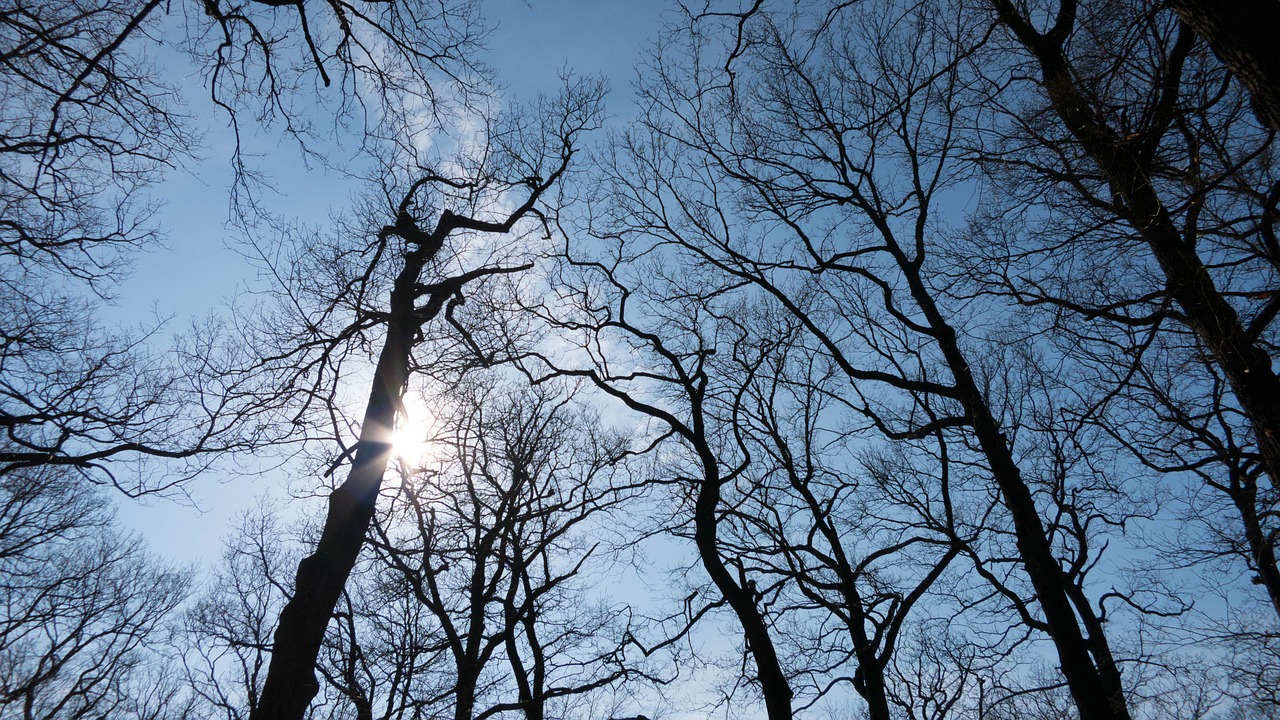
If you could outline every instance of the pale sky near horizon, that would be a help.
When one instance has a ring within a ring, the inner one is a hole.
[[[121,287],[117,303],[104,312],[107,323],[149,324],[152,318],[165,318],[168,332],[180,332],[193,319],[223,310],[228,299],[253,278],[253,269],[230,245],[231,233],[225,226],[228,214],[227,191],[231,180],[225,120],[206,107],[201,122],[211,127],[202,162],[170,173],[155,191],[166,203],[158,219],[167,237],[167,248],[138,256],[132,277]],[[608,101],[609,116],[626,118],[633,110],[632,87],[642,50],[657,38],[663,15],[675,5],[661,0],[486,0],[483,5],[485,15],[495,27],[485,57],[512,98],[531,99],[539,93],[555,93],[563,70],[609,78],[613,89]],[[121,498],[119,520],[124,528],[140,532],[157,554],[178,563],[208,565],[218,559],[223,537],[233,519],[266,492],[283,490],[288,479],[271,472],[255,481],[243,477],[224,484],[215,476],[198,478],[189,487],[202,512],[164,499],[139,502]],[[272,199],[274,207],[304,215],[322,214],[344,202],[355,189],[351,182],[305,166],[287,143],[281,143],[281,156],[272,155],[269,165],[282,195]],[[188,99],[197,103],[207,95],[198,78],[188,80]],[[323,224],[324,216],[307,218],[312,223]]]

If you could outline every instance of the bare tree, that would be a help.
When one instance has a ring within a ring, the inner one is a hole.
[[[627,604],[602,605],[609,597],[587,585],[586,576],[602,571],[596,553],[606,518],[644,486],[629,479],[621,463],[632,453],[631,438],[601,427],[599,417],[574,408],[574,396],[544,386],[523,391],[491,378],[475,379],[460,388],[460,402],[432,435],[432,446],[443,458],[420,469],[407,469],[384,518],[377,520],[374,547],[389,582],[423,606],[434,620],[439,651],[434,672],[442,675],[439,694],[414,698],[421,711],[437,706],[457,720],[471,720],[518,713],[531,720],[572,715],[573,703],[634,675],[643,678]]]
[[[58,467],[48,465],[28,468],[0,475],[0,715],[33,720],[58,720],[89,716],[135,718],[181,716],[185,706],[172,676],[166,675],[154,652],[159,629],[184,598],[190,574],[167,567],[150,556],[137,540],[113,528],[113,515],[99,494],[68,478]]]
[[[488,251],[492,261],[451,273],[451,264],[484,247],[484,238],[535,232],[543,198],[567,170],[580,134],[599,123],[601,84],[578,79],[558,98],[544,101],[532,122],[520,114],[481,118],[485,133],[456,166],[459,176],[444,175],[410,157],[411,180],[396,188],[396,174],[388,174],[383,184],[391,218],[367,240],[340,239],[349,249],[336,249],[338,264],[320,256],[327,248],[308,246],[309,261],[325,268],[315,278],[299,274],[300,286],[283,288],[285,305],[313,315],[302,318],[298,336],[289,336],[291,326],[274,325],[265,332],[280,334],[272,346],[285,348],[278,356],[263,358],[263,367],[280,372],[285,397],[300,397],[301,412],[342,413],[334,402],[333,371],[374,332],[385,332],[376,359],[371,391],[355,445],[346,452],[353,460],[347,479],[329,496],[329,510],[315,553],[301,560],[293,596],[282,611],[263,695],[254,717],[301,717],[319,687],[312,671],[325,631],[369,528],[391,452],[391,440],[401,399],[427,322],[461,304],[464,287],[484,277],[527,269],[529,263],[499,259],[517,257],[522,246],[508,239],[502,248]],[[390,291],[386,308],[378,307],[375,292],[382,287]],[[350,274],[331,285],[318,281],[348,270]],[[352,270],[351,260],[368,264]],[[428,222],[437,207],[440,215]]]
[[[1202,226],[1197,208],[1213,194],[1219,183],[1201,183],[1197,147],[1202,141],[1192,113],[1185,112],[1183,73],[1194,76],[1197,69],[1190,63],[1195,37],[1186,29],[1153,28],[1161,37],[1158,81],[1132,89],[1122,81],[1086,92],[1082,75],[1093,70],[1073,61],[1072,51],[1078,45],[1086,56],[1097,46],[1091,43],[1125,31],[1108,7],[1085,16],[1091,25],[1078,31],[1079,9],[1076,2],[1059,2],[1051,29],[1040,32],[1014,4],[1001,0],[992,4],[998,18],[1033,60],[1054,115],[1072,140],[1071,157],[1083,178],[1099,178],[1076,186],[1131,227],[1158,265],[1168,297],[1179,310],[1178,318],[1208,349],[1251,425],[1262,463],[1274,483],[1280,476],[1280,382],[1274,370],[1265,334],[1275,315],[1275,299],[1269,299],[1248,324],[1230,298],[1236,293],[1218,288],[1216,250],[1196,247],[1201,234],[1217,235],[1212,213]],[[1268,140],[1216,141],[1220,151],[1204,159],[1211,164],[1226,162],[1227,194],[1236,194],[1235,203],[1270,202],[1255,188],[1247,188],[1253,198],[1234,193],[1231,186],[1258,156],[1267,153]],[[1275,235],[1264,209],[1260,217],[1250,210],[1251,224],[1243,233],[1258,236],[1232,261],[1260,265],[1263,273],[1274,273],[1275,255],[1266,237]],[[1187,153],[1193,160],[1192,174],[1183,181],[1165,164],[1174,157]],[[1230,133],[1230,106],[1212,115],[1210,131]],[[1201,85],[1189,91],[1191,104],[1207,90]],[[1130,114],[1123,103],[1140,102],[1141,111]],[[1124,61],[1137,64],[1146,60],[1130,52]],[[1159,20],[1148,17],[1141,22],[1148,27]]]
[[[1173,487],[1186,487],[1182,530],[1159,544],[1179,564],[1231,568],[1242,599],[1260,588],[1276,617],[1280,573],[1276,561],[1278,501],[1271,394],[1278,388],[1272,360],[1276,352],[1276,282],[1274,134],[1256,126],[1245,97],[1224,67],[1173,14],[1132,3],[1055,3],[1051,29],[1039,31],[1027,6],[997,2],[995,12],[1004,29],[992,51],[1025,70],[1028,80],[978,92],[993,114],[982,147],[993,193],[969,252],[982,292],[1007,293],[1034,313],[1063,350],[1089,370],[1080,377],[1092,398],[1081,409],[1083,420],[1097,425]],[[1264,667],[1272,621],[1246,628],[1225,616],[1204,633],[1221,641],[1252,643],[1250,667]],[[1259,676],[1241,684],[1258,690],[1269,684]]]
[[[953,461],[984,474],[1003,511],[987,520],[986,539],[1008,538],[995,557],[1014,552],[1024,579],[989,577],[1024,624],[1051,639],[1073,699],[1084,717],[1129,717],[1119,663],[1102,624],[1109,611],[1091,600],[1082,570],[1092,566],[1090,535],[1106,525],[1094,510],[1072,506],[1073,493],[1095,479],[1067,468],[1064,482],[1039,463],[1041,431],[1016,420],[1027,403],[1007,381],[996,355],[986,364],[982,341],[966,328],[996,308],[949,296],[933,253],[945,238],[935,211],[945,196],[968,176],[958,145],[967,116],[958,91],[970,81],[959,62],[983,43],[982,27],[925,23],[925,13],[949,18],[948,9],[914,7],[889,11],[842,7],[824,16],[770,14],[757,4],[747,16],[706,15],[679,50],[655,60],[645,129],[625,141],[611,174],[620,189],[609,237],[632,242],[653,237],[652,248],[670,249],[690,279],[672,282],[688,292],[670,299],[694,305],[749,285],[793,318],[849,383],[843,403],[868,428],[898,442],[948,433]],[[674,387],[688,386],[691,398],[702,392],[702,366],[694,364]],[[704,342],[669,356],[671,365],[701,358],[713,349]],[[639,337],[659,351],[667,343],[657,331]],[[982,573],[984,557],[970,557]]]
[[[569,250],[556,283],[557,299],[529,308],[559,330],[580,354],[564,358],[538,350],[524,352],[520,361],[533,378],[562,377],[585,379],[630,410],[658,423],[656,443],[674,445],[664,471],[655,482],[670,484],[676,510],[668,521],[678,534],[690,540],[714,591],[694,609],[695,593],[686,600],[685,620],[690,626],[711,610],[727,604],[741,628],[743,642],[754,669],[746,678],[760,689],[770,720],[793,718],[793,687],[772,630],[767,595],[747,573],[747,566],[724,541],[726,519],[739,501],[737,485],[751,482],[749,457],[732,440],[733,429],[725,420],[732,412],[734,386],[720,382],[711,360],[722,350],[729,352],[745,338],[728,314],[698,302],[678,302],[699,299],[697,289],[686,292],[683,281],[673,288],[669,271],[656,255],[631,266],[632,250],[645,259],[645,249],[619,243],[613,258],[591,259]]]
[[[927,482],[917,485],[907,467],[867,452],[859,462],[836,423],[842,373],[826,358],[805,348],[799,323],[789,318],[787,333],[760,333],[755,356],[740,348],[726,374],[750,379],[738,400],[732,425],[745,454],[755,458],[744,500],[726,513],[725,524],[734,530],[723,544],[758,581],[760,592],[771,594],[775,613],[795,615],[789,622],[798,628],[813,626],[815,635],[793,629],[782,642],[794,655],[815,658],[828,655],[833,666],[848,661],[854,669],[850,676],[837,675],[827,682],[834,686],[847,681],[866,702],[870,719],[889,720],[893,695],[885,678],[911,611],[962,550],[947,484],[945,465],[940,493]],[[836,639],[822,630],[834,624],[846,637]]]
[[[205,325],[170,352],[158,349],[155,329],[106,328],[97,320],[101,304],[111,301],[135,251],[158,244],[157,205],[144,193],[168,168],[188,161],[199,138],[175,88],[164,83],[148,49],[169,31],[162,2],[128,3],[105,1],[15,5],[0,11],[0,325],[0,473],[5,500],[4,636],[3,714],[38,717],[158,715],[167,709],[145,704],[173,700],[161,661],[147,680],[148,644],[181,596],[186,575],[154,565],[134,539],[110,528],[109,502],[83,481],[113,484],[128,495],[178,491],[218,453],[266,446],[291,431],[242,401],[250,379],[222,372],[238,360]]]

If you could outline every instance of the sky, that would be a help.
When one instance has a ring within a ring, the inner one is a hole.
[[[104,311],[106,321],[129,325],[151,325],[163,321],[170,332],[179,333],[192,321],[211,313],[223,314],[234,296],[257,282],[254,269],[234,246],[234,233],[228,228],[231,136],[217,110],[207,103],[202,77],[190,74],[175,80],[208,127],[202,161],[174,170],[155,190],[165,203],[157,220],[167,235],[167,247],[138,257],[131,278],[121,286],[116,303]],[[663,17],[673,6],[660,0],[564,0],[532,2],[521,0],[484,0],[484,13],[495,26],[486,57],[511,100],[528,100],[558,91],[563,71],[607,77],[612,87],[607,108],[614,124],[623,122],[635,109],[632,93],[636,63],[661,30]],[[123,526],[140,533],[156,553],[177,563],[210,566],[221,553],[222,537],[237,516],[265,496],[277,496],[290,480],[279,471],[268,471],[258,477],[201,477],[190,485],[192,503],[181,504],[169,499],[119,500],[119,519]],[[322,225],[330,211],[339,211],[359,188],[351,181],[303,162],[299,153],[272,136],[250,140],[261,147],[279,146],[282,150],[271,154],[269,168],[279,194],[270,198],[272,208]]]

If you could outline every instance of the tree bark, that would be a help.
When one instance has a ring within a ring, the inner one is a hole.
[[[315,664],[327,626],[357,558],[372,519],[382,481],[392,452],[391,439],[396,415],[406,383],[414,335],[421,323],[414,309],[415,287],[426,260],[440,248],[438,243],[433,247],[420,247],[406,255],[405,265],[394,282],[386,336],[377,364],[352,467],[345,482],[331,494],[326,522],[314,553],[299,562],[294,593],[282,611],[274,638],[270,665],[258,705],[252,709],[250,720],[301,720],[320,687],[315,676]]]
[[[716,468],[716,459],[710,449],[699,448],[704,474],[695,505],[695,542],[702,564],[713,582],[740,622],[749,651],[753,657],[769,720],[791,720],[794,715],[791,704],[793,693],[782,669],[766,623],[756,604],[755,594],[737,583],[720,556],[717,539],[718,531],[717,507],[720,501],[723,481]]]
[[[1277,30],[1280,26],[1280,0],[1170,0],[1169,5],[1189,27],[1206,40],[1217,56],[1236,76],[1251,94],[1255,111],[1262,124],[1280,133],[1280,53],[1277,49]]]
[[[928,321],[954,379],[956,397],[964,408],[1000,493],[1001,500],[1012,519],[1020,559],[1035,591],[1059,659],[1060,667],[1082,720],[1130,720],[1119,670],[1110,660],[1110,650],[1103,635],[1086,640],[1070,600],[1071,589],[1049,541],[1031,490],[1022,476],[1009,443],[971,371],[954,330],[939,311],[921,277],[916,272],[906,272],[907,279],[912,293]],[[1101,652],[1091,654],[1090,642],[1100,647]]]
[[[1125,218],[1146,243],[1164,273],[1168,293],[1182,311],[1185,323],[1206,346],[1230,385],[1237,402],[1252,426],[1264,469],[1275,485],[1280,485],[1280,379],[1272,368],[1272,359],[1243,325],[1237,312],[1218,289],[1190,239],[1185,238],[1148,179],[1147,166],[1111,128],[1094,115],[1087,97],[1077,87],[1061,45],[1074,21],[1074,0],[1064,0],[1054,29],[1042,35],[1016,12],[1009,0],[992,0],[1000,19],[1037,60],[1042,73],[1042,82],[1054,110],[1085,151],[1093,158],[1124,208]],[[1280,598],[1271,597],[1280,611]]]

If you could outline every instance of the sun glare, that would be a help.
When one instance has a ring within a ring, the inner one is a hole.
[[[399,414],[396,427],[392,436],[393,455],[407,468],[414,469],[421,467],[430,451],[433,417],[426,407],[416,399],[406,398],[404,402],[404,412]]]

